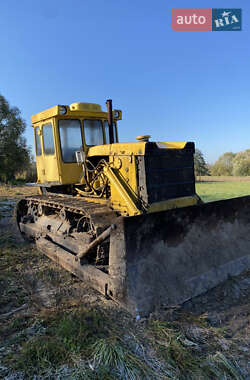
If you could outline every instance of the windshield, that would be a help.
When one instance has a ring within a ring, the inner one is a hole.
[[[103,131],[102,124],[101,120],[84,120],[84,125],[85,141],[86,145],[94,146],[96,145],[100,145],[104,144]]]
[[[62,157],[63,161],[69,163],[76,162],[75,152],[81,150],[82,148],[82,142],[81,125],[80,120],[66,119],[64,120],[59,120],[59,130],[61,146]]]

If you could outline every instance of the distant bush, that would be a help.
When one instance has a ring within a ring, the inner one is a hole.
[[[214,176],[232,176],[233,174],[233,161],[236,155],[236,154],[231,152],[227,152],[222,155],[219,158],[211,168],[211,175]]]
[[[16,107],[11,107],[5,98],[0,93],[0,181],[7,183],[15,178],[15,175],[20,172],[28,169],[31,163],[31,155],[30,148],[27,146],[25,138],[23,136],[26,126],[26,122],[22,119],[20,110]]]
[[[237,153],[233,161],[233,175],[238,176],[249,176],[250,174],[250,149],[245,150],[245,151]]]
[[[23,171],[15,175],[15,180],[18,181],[22,182],[23,181],[24,183],[29,182],[36,182],[37,180],[37,173],[36,166],[35,162],[31,162],[29,166]]]
[[[237,153],[227,152],[220,156],[218,160],[211,167],[211,175],[214,176],[250,176],[250,149]]]

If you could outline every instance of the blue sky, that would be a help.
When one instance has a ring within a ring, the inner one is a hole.
[[[76,101],[97,102],[104,107],[106,98],[112,98],[114,106],[123,110],[123,119],[120,123],[119,135],[121,141],[135,141],[136,135],[151,134],[152,140],[163,141],[195,141],[197,147],[202,150],[207,161],[212,163],[223,153],[227,151],[237,152],[250,147],[250,33],[249,29],[250,5],[248,1],[219,1],[149,0],[76,0],[72,1],[60,0],[9,0],[0,2],[0,93],[6,97],[11,104],[19,107],[27,124],[26,136],[29,145],[33,145],[33,135],[30,119],[31,115],[57,104],[70,104]],[[171,10],[173,8],[242,8],[243,30],[239,32],[177,32],[171,30]]]

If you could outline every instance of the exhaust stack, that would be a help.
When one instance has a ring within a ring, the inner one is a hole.
[[[113,120],[112,105],[112,101],[113,100],[109,99],[106,101],[108,116],[109,133],[110,140],[110,144],[114,143],[114,135]]]

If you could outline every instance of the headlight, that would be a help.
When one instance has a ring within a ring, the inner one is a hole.
[[[67,108],[64,106],[59,106],[59,114],[61,115],[65,115],[67,112]]]

